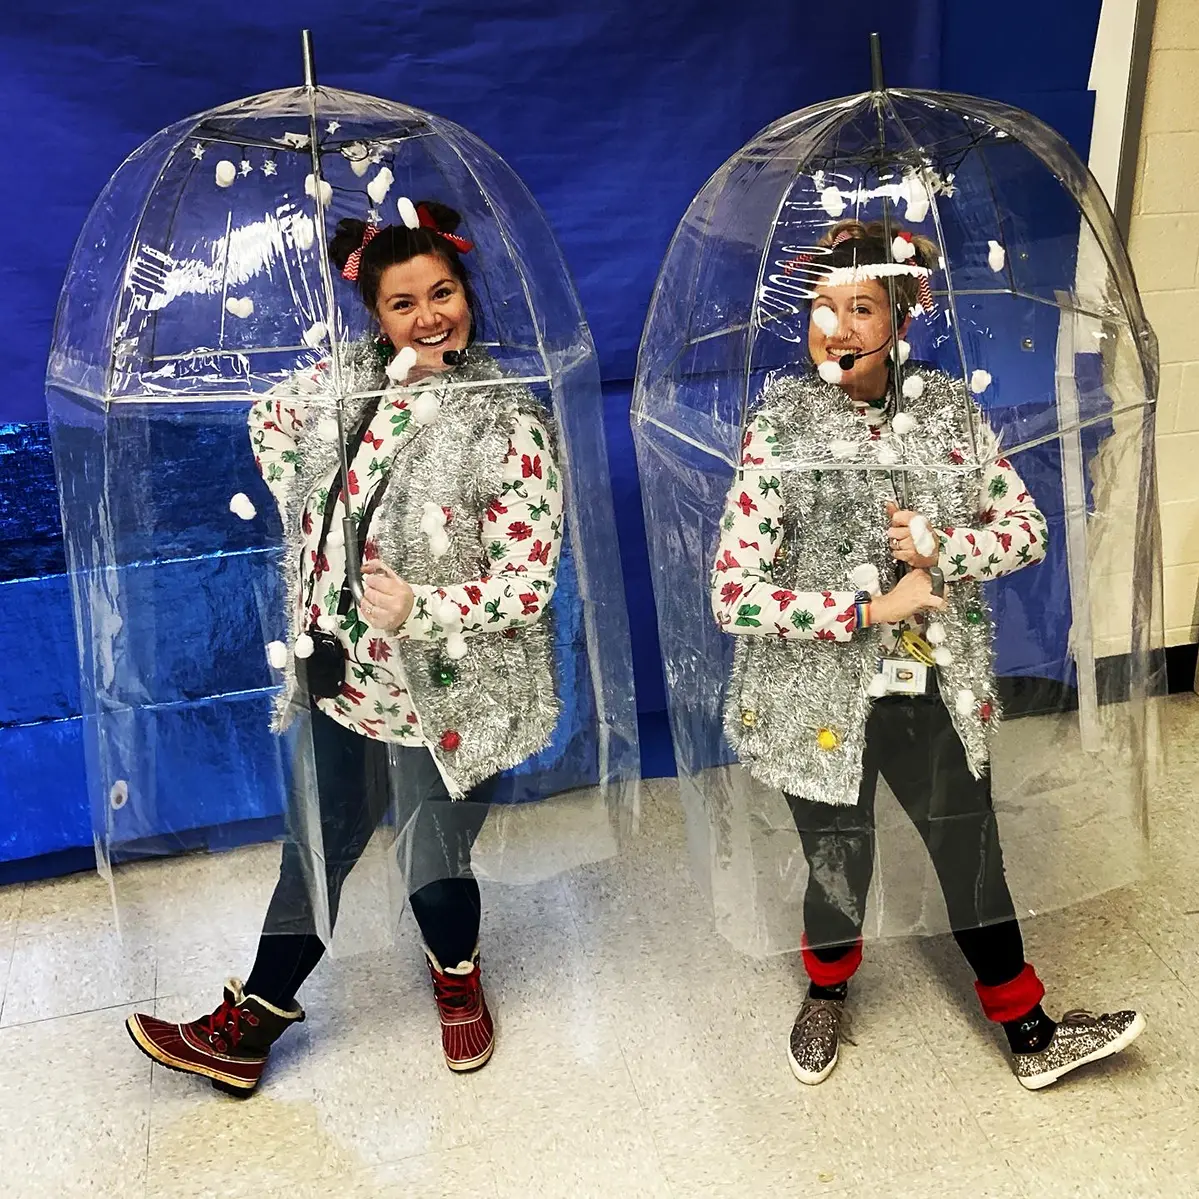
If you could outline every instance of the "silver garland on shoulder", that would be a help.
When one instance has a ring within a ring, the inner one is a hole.
[[[892,471],[906,471],[910,508],[926,516],[934,527],[968,527],[977,521],[982,473],[997,447],[962,384],[936,370],[908,366],[904,373],[924,378],[923,395],[904,404],[916,427],[901,437],[887,424],[877,439],[841,389],[814,376],[775,376],[766,387],[756,414],[772,423],[787,469],[780,472],[784,519],[772,577],[779,587],[797,591],[857,590],[850,573],[864,563],[874,564],[883,580],[896,578],[887,538],[886,502],[896,499]],[[769,785],[814,801],[845,805],[857,803],[867,718],[872,701],[867,689],[885,649],[880,627],[858,631],[848,643],[775,636],[738,637],[725,709],[726,736],[754,777]],[[1001,716],[994,686],[991,617],[980,583],[963,579],[946,585],[946,609],[937,615],[952,662],[936,668],[940,690],[976,778],[988,768],[990,734]]]

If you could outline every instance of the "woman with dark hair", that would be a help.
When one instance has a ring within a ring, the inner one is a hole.
[[[559,715],[547,607],[554,590],[562,527],[562,492],[547,413],[526,388],[506,382],[496,362],[473,344],[478,324],[457,213],[441,204],[400,202],[404,224],[381,228],[343,219],[329,247],[330,257],[375,319],[378,334],[341,351],[342,391],[371,398],[346,401],[350,496],[343,495],[336,427],[318,401],[331,360],[276,388],[250,410],[250,435],[258,466],[277,501],[288,542],[284,575],[291,594],[292,651],[276,642],[286,682],[276,724],[284,728],[297,711],[309,710],[330,918],[336,920],[342,884],[389,811],[405,837],[410,904],[424,940],[448,1067],[459,1072],[483,1067],[494,1049],[494,1025],[482,990],[479,965],[480,891],[471,871],[471,849],[486,815],[490,780],[547,745]],[[215,1012],[179,1025],[138,1014],[128,1020],[129,1033],[144,1052],[167,1067],[209,1077],[218,1088],[241,1096],[253,1093],[274,1040],[305,1015],[295,996],[324,953],[301,853],[288,842],[252,970],[245,983],[231,979]],[[360,604],[349,586],[342,519],[355,521],[365,587]]]
[[[1005,874],[988,774],[990,740],[1000,715],[993,671],[991,623],[982,583],[1041,561],[1046,552],[1047,523],[960,380],[909,359],[905,335],[914,314],[933,306],[928,280],[939,259],[932,243],[907,231],[848,220],[833,225],[814,252],[793,265],[811,279],[808,347],[815,370],[805,375],[780,372],[768,382],[745,430],[742,463],[728,497],[712,581],[713,611],[722,628],[739,639],[726,708],[727,736],[753,777],[786,793],[808,866],[803,961],[812,984],[791,1032],[788,1057],[795,1076],[807,1085],[822,1082],[836,1065],[847,986],[862,959],[862,932],[874,865],[876,784],[881,773],[923,839],[940,882],[954,936],[974,972],[983,1012],[1005,1029],[1018,1079],[1029,1090],[1047,1086],[1075,1067],[1124,1049],[1144,1028],[1143,1016],[1128,1011],[1099,1016],[1073,1011],[1055,1023],[1040,1006],[1045,989],[1028,963]],[[989,379],[979,371],[970,389],[984,391]],[[907,504],[896,480],[904,471]]]

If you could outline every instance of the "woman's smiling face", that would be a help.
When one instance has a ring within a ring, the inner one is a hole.
[[[388,266],[381,275],[375,311],[382,329],[397,351],[409,346],[417,353],[417,368],[426,371],[444,370],[444,352],[465,350],[470,338],[471,316],[465,289],[444,259],[437,254],[420,254],[406,261]]]
[[[884,347],[890,347],[892,331],[888,290],[879,280],[865,279],[858,282],[829,286],[818,286],[812,304],[808,332],[808,349],[813,362],[836,361],[848,353],[867,354],[844,373],[841,385],[851,397],[866,401],[880,398],[886,392],[888,355]],[[899,331],[901,337],[908,323],[905,319]]]

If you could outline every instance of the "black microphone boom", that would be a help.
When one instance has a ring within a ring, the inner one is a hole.
[[[890,338],[874,350],[862,352],[851,351],[841,355],[837,360],[839,366],[843,371],[852,369],[858,360],[882,352],[890,346]]]

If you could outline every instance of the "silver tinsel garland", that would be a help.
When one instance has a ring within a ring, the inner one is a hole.
[[[997,447],[961,382],[932,369],[909,366],[903,374],[923,377],[923,394],[903,404],[916,426],[902,437],[888,424],[877,441],[841,389],[814,376],[777,376],[766,386],[757,414],[772,422],[786,469],[779,471],[785,518],[772,577],[779,587],[797,591],[858,590],[849,576],[856,566],[874,564],[887,591],[897,574],[887,541],[886,502],[895,499],[899,470],[906,473],[909,508],[926,516],[934,527],[969,527],[977,522],[982,471]],[[839,643],[764,635],[738,638],[725,712],[726,735],[755,778],[792,794],[836,805],[857,803],[867,716],[872,702],[867,690],[883,651],[880,627],[870,627]],[[948,581],[946,609],[938,615],[953,662],[937,669],[939,687],[976,778],[988,767],[990,734],[1001,716],[994,688],[990,614],[978,581]]]
[[[556,439],[549,414],[526,387],[505,382],[502,370],[486,353],[472,349],[463,364],[434,383],[441,406],[434,424],[412,429],[395,456],[370,530],[383,560],[411,584],[446,588],[490,573],[482,523],[488,501],[501,493],[503,465],[517,412],[533,416],[548,429],[552,449]],[[467,637],[467,655],[453,662],[453,685],[440,685],[436,675],[447,665],[443,640],[397,642],[410,695],[444,773],[461,793],[497,772],[523,762],[548,744],[561,713],[554,672],[552,615],[544,592],[541,618],[532,624]],[[307,615],[294,600],[300,593],[304,538],[301,523],[305,508],[338,467],[338,443],[318,432],[329,415],[330,402],[311,397],[308,414],[297,444],[299,468],[282,515],[286,544],[284,560],[285,592],[291,599],[291,645],[305,628]],[[381,392],[390,386],[369,340],[347,347],[341,367],[350,393]],[[419,523],[426,501],[451,509],[455,517],[447,526],[449,551],[435,559]],[[284,689],[277,701],[275,728],[280,730],[309,703],[296,678],[294,654],[289,652]],[[368,399],[346,400],[344,427],[355,428]],[[435,743],[446,729],[459,734],[457,749],[447,752]]]

